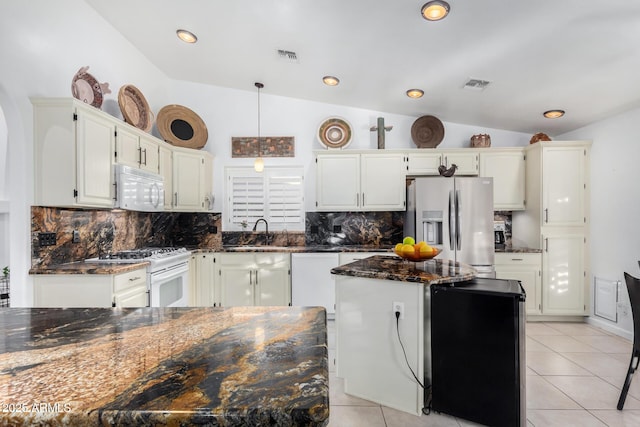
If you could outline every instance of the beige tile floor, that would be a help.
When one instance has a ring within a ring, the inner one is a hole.
[[[527,419],[529,427],[640,426],[640,372],[636,375],[631,385],[624,410],[618,412],[616,405],[628,366],[632,345],[630,341],[585,323],[552,323],[530,322],[526,324],[527,402]],[[344,394],[341,378],[336,378],[334,368],[330,367],[330,427],[348,427],[473,426],[477,424],[446,415],[434,413],[418,417]],[[332,361],[335,354],[335,325],[332,319],[329,323],[329,356]]]

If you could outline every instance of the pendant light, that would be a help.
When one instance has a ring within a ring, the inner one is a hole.
[[[257,115],[258,121],[257,119],[258,139],[258,156],[254,162],[254,170],[257,172],[262,172],[264,169],[264,161],[261,155],[262,150],[261,149],[261,143],[260,120],[260,90],[265,86],[261,83],[256,81],[255,85],[258,90],[257,103]]]

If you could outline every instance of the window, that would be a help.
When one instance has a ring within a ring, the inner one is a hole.
[[[303,167],[275,167],[267,168],[261,173],[257,172],[251,167],[225,168],[226,194],[228,202],[225,210],[224,227],[225,231],[250,231],[256,221],[260,218],[264,218],[268,221],[270,230],[281,230],[304,231]],[[241,225],[246,223],[246,229]]]

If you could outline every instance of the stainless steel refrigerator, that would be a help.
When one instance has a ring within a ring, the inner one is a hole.
[[[404,229],[405,235],[414,236],[417,241],[423,240],[429,244],[443,250],[437,258],[450,259],[473,266],[478,272],[479,277],[495,278],[494,261],[494,248],[493,177],[417,177],[407,181],[407,208]]]

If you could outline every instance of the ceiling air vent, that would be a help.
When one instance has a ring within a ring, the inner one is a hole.
[[[293,63],[299,63],[298,58],[296,52],[280,49],[277,50],[278,56],[281,60]]]
[[[480,91],[484,90],[490,83],[490,81],[478,79],[470,79],[464,84],[463,88],[471,90]]]

